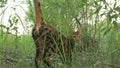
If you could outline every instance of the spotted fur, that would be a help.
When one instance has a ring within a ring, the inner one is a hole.
[[[40,8],[40,5],[39,0],[34,0],[35,12],[35,25],[32,31],[32,36],[34,40],[34,42],[36,46],[36,50],[35,63],[36,68],[39,68],[39,65],[41,61],[42,61],[50,67],[55,68],[56,68],[55,63],[54,65],[50,59],[51,56],[56,53],[57,55],[58,53],[61,57],[62,62],[63,61],[67,58],[70,58],[68,59],[69,63],[70,63],[72,59],[71,58],[73,49],[75,42],[74,38],[65,37],[64,35],[60,34],[60,32],[59,32],[54,28],[49,25],[44,23],[41,12],[42,11],[38,8]]]

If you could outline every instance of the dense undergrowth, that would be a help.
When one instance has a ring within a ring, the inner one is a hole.
[[[74,49],[73,57],[72,55],[73,60],[71,68],[120,68],[120,21],[119,23],[120,6],[115,4],[117,4],[116,0],[115,1],[112,6],[105,0],[93,0],[95,1],[89,0],[91,1],[83,0],[48,0],[41,0],[41,6],[43,14],[43,17],[46,24],[49,24],[55,28],[62,34],[66,36],[69,35],[69,30],[74,29],[72,30],[82,29],[81,34],[79,42],[81,43],[77,44],[77,42]],[[15,9],[15,14],[11,15],[8,21],[10,26],[6,26],[2,24],[4,23],[1,18],[0,25],[0,68],[35,68],[34,62],[35,52],[35,46],[29,30],[26,29],[29,28],[33,27],[34,18],[33,14],[34,12],[32,3],[34,3],[30,0],[27,0],[26,2],[28,6],[29,11],[25,11],[26,15],[26,19],[25,20],[32,23],[29,27],[24,24],[29,24],[20,20],[22,19],[17,15]],[[58,55],[56,55],[50,58],[56,63],[57,67],[58,68],[68,68],[66,64],[63,64]],[[23,35],[18,35],[17,27],[15,26],[19,23],[20,23],[22,24],[26,33]],[[9,31],[12,29],[15,33],[16,34],[11,34]],[[1,13],[0,14],[1,16],[4,15],[6,9]],[[100,11],[104,9],[104,11]]]
[[[83,39],[80,39],[84,41],[82,44],[78,45],[75,46],[74,52],[72,58],[73,58],[72,67],[73,68],[80,68],[78,67],[85,68],[119,68],[120,66],[120,48],[119,37],[120,33],[112,35],[110,34],[109,34],[100,40],[97,39],[96,42],[90,40],[94,40],[87,36],[83,37],[82,35]],[[10,34],[2,33],[0,35],[0,66],[3,68],[21,68],[22,65],[22,68],[33,68],[35,67],[34,64],[35,48],[31,35],[24,35],[18,36]],[[54,57],[55,62],[58,66],[58,68],[61,67],[66,68],[68,67],[63,64],[62,63],[58,57]],[[80,47],[83,46],[82,48]],[[1,35],[2,34],[4,35]]]

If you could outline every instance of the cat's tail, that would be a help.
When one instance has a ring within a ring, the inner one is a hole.
[[[42,14],[40,6],[40,1],[38,0],[33,0],[34,2],[35,14],[35,28],[38,32],[39,31],[39,27],[40,28],[42,23],[45,23],[43,21]]]

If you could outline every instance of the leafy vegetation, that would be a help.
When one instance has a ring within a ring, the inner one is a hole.
[[[54,27],[60,32],[64,35],[69,35],[69,30],[73,29],[78,30],[76,29],[80,29],[82,30],[80,38],[81,38],[80,43],[80,44],[75,46],[75,49],[73,57],[72,68],[119,68],[120,66],[120,19],[119,21],[120,15],[120,4],[118,4],[118,0],[110,0],[112,1],[111,5],[107,0],[41,0],[41,7],[44,20],[46,24],[49,24]],[[24,29],[27,34],[21,35],[19,35],[17,24],[21,23],[22,24],[28,24],[25,22],[21,21],[21,17],[16,13],[15,12],[14,16],[11,15],[8,20],[9,25],[8,26],[4,25],[3,17],[1,17],[0,22],[0,68],[21,68],[22,65],[22,68],[34,68],[34,62],[35,48],[32,37],[31,38],[30,31],[26,29],[29,28],[33,27],[34,19],[34,14],[33,16],[34,11],[33,2],[30,0],[26,0],[27,5],[29,10],[25,11],[26,15],[26,19],[24,19],[28,22],[31,22],[31,25],[29,27],[23,25]],[[62,68],[67,68],[67,66],[63,64],[62,63],[57,56],[54,59],[59,68],[64,67]],[[7,8],[5,8],[0,15],[0,16],[4,16],[4,14]],[[15,32],[13,35],[10,31],[12,31],[11,30]],[[0,2],[5,3],[3,2],[7,0],[3,0]]]

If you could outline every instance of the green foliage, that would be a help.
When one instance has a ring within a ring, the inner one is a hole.
[[[112,7],[106,0],[41,0],[41,7],[43,16],[45,23],[51,25],[64,35],[69,35],[69,30],[74,29],[72,30],[82,29],[81,36],[81,38],[79,46],[76,42],[75,49],[75,50],[72,57],[73,59],[72,68],[111,68],[119,68],[120,66],[120,23],[119,19],[120,11],[120,5],[117,5],[117,1],[115,0]],[[3,25],[2,19],[1,18],[0,25],[0,66],[9,65],[1,68],[9,68],[7,67],[11,66],[14,68],[21,68],[22,65],[26,68],[34,68],[34,61],[35,49],[34,44],[32,38],[29,34],[27,35],[20,35],[20,37],[17,33],[17,29],[16,25],[20,22],[23,23],[20,16],[16,14],[13,16],[11,15],[8,20],[9,24],[8,26]],[[29,10],[24,12],[26,12],[26,21],[31,22],[32,22],[33,25],[34,19],[34,10],[33,1],[31,0],[26,0],[27,5]],[[55,61],[58,67],[59,68],[67,68],[67,66],[63,64],[57,56],[53,61]],[[12,27],[12,30],[16,31],[16,34],[8,34],[11,29]],[[0,15],[4,15],[5,11],[8,8],[5,8]],[[53,55],[52,60],[54,57]],[[4,62],[7,61],[6,63]]]
[[[28,5],[28,11],[26,11],[26,19],[27,19],[32,22],[34,22],[34,13],[33,15],[34,11],[33,8],[34,10],[33,5],[33,1],[29,0],[26,0],[26,1]]]
[[[2,39],[0,35],[0,62],[3,64],[0,64],[1,67],[4,68],[12,67],[13,68],[21,68],[21,66],[26,65],[24,66],[28,68],[31,67],[35,68],[34,67],[34,62],[30,59],[33,59],[34,55],[34,50],[35,52],[34,48],[35,49],[33,45],[34,44],[29,42],[33,42],[31,36],[24,35],[20,36],[16,36],[11,34],[3,34],[3,38]],[[3,62],[2,60],[6,61],[7,62]]]
[[[0,0],[0,7],[4,7],[4,6],[7,2],[9,0]]]

